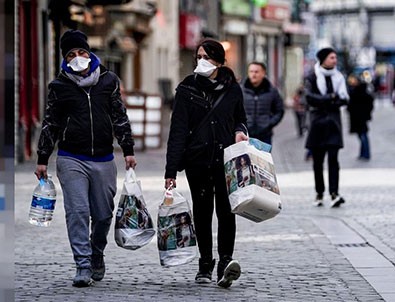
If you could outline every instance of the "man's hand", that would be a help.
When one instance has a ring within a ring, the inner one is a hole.
[[[173,189],[174,188],[176,187],[176,179],[172,178],[168,178],[166,179],[165,180],[165,189],[168,189],[171,185]]]
[[[136,160],[134,156],[126,156],[125,158],[126,170],[128,170],[130,168],[136,169],[135,168],[137,164]]]
[[[42,178],[47,179],[48,175],[47,174],[47,165],[38,165],[37,164],[36,169],[34,173],[36,175],[39,181]]]
[[[237,131],[235,137],[235,142],[237,143],[241,141],[248,141],[248,136],[241,131]]]

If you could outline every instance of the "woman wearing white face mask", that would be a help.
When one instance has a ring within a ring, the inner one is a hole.
[[[104,251],[107,244],[107,237],[111,224],[114,206],[113,198],[116,192],[116,169],[113,152],[113,135],[116,137],[125,157],[126,169],[135,167],[136,163],[134,156],[132,133],[120,91],[120,82],[118,77],[100,64],[100,59],[91,52],[86,35],[79,30],[70,30],[65,32],[60,41],[63,58],[62,69],[58,77],[49,84],[48,101],[38,145],[38,159],[35,173],[38,178],[46,178],[48,161],[58,140],[58,150],[56,162],[56,170],[62,189],[68,235],[77,271],[73,281],[73,286],[84,287],[91,285],[91,280],[100,281],[105,276]]]
[[[175,187],[177,171],[185,170],[191,192],[193,203],[194,220],[200,255],[199,264],[199,270],[195,278],[196,283],[211,283],[212,274],[215,264],[212,251],[212,217],[215,206],[218,221],[218,247],[219,261],[217,269],[217,284],[222,287],[229,287],[240,275],[240,264],[232,258],[234,249],[236,227],[235,222],[235,216],[231,212],[226,186],[224,170],[223,149],[236,142],[248,139],[246,135],[246,117],[243,104],[243,95],[232,70],[224,65],[225,61],[225,51],[220,43],[211,39],[206,39],[199,44],[196,50],[196,67],[193,74],[186,77],[177,87],[167,148],[167,158],[165,176],[165,188],[169,187],[172,182]]]

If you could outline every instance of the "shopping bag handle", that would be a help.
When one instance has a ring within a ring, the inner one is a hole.
[[[126,183],[137,182],[137,179],[136,174],[133,168],[130,168],[126,170],[125,179],[125,181]]]
[[[166,196],[166,192],[170,192],[168,193],[172,195],[172,196],[176,195],[180,197],[185,198],[176,188],[175,186],[174,188],[172,182],[169,187],[165,190],[165,194]]]

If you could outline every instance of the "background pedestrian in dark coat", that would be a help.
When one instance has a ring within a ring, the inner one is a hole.
[[[244,104],[247,117],[247,124],[250,137],[256,138],[268,144],[272,144],[273,129],[281,120],[284,114],[283,100],[278,91],[270,82],[266,77],[266,66],[260,62],[251,62],[248,66],[248,77],[243,84],[242,87],[244,99]]]
[[[350,75],[348,78],[350,100],[347,108],[349,113],[350,123],[350,133],[356,133],[360,141],[360,151],[358,159],[363,160],[370,160],[370,146],[368,136],[368,121],[371,120],[371,114],[373,107],[374,98],[368,91],[366,83],[362,82],[358,77],[354,75]]]
[[[304,133],[307,129],[306,120],[306,106],[303,87],[301,84],[301,86],[297,88],[293,96],[293,110],[295,114],[297,132],[300,138],[301,137],[302,137]]]
[[[323,206],[323,194],[325,190],[323,171],[323,164],[326,153],[328,155],[329,183],[329,190],[332,200],[331,207],[337,207],[346,201],[338,194],[339,178],[339,172],[338,153],[339,149],[343,147],[341,116],[340,107],[347,104],[349,97],[344,77],[336,68],[337,60],[337,56],[334,48],[323,48],[317,52],[318,61],[314,67],[314,71],[305,79],[305,90],[306,100],[309,106],[310,122],[309,131],[306,143],[306,148],[311,150],[313,157],[313,163],[315,183],[315,187],[317,195],[313,205],[319,206]]]

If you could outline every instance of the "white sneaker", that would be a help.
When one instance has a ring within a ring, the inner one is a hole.
[[[319,207],[323,206],[323,196],[319,194],[317,194],[316,198],[313,202],[313,206]]]
[[[340,207],[341,204],[345,203],[344,197],[343,199],[340,195],[334,194],[333,193],[331,199],[332,197],[331,206],[332,208],[339,207]]]

